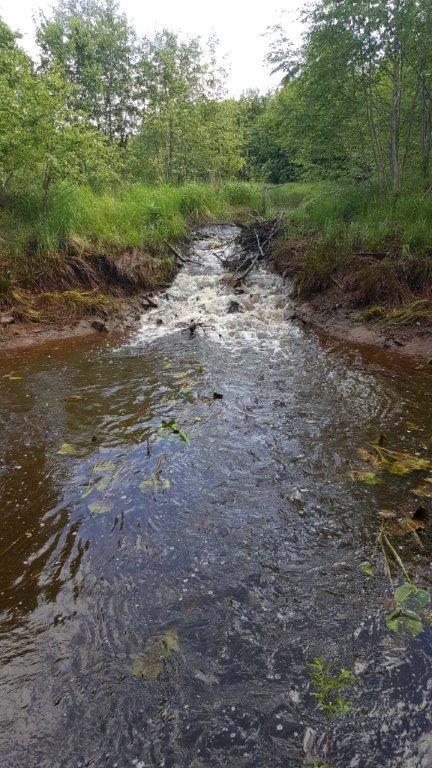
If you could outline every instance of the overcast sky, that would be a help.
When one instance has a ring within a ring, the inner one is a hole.
[[[222,49],[228,56],[227,60],[231,68],[231,76],[227,84],[230,94],[237,95],[248,88],[257,87],[264,91],[276,84],[277,79],[271,77],[262,61],[267,47],[262,35],[266,28],[280,21],[289,29],[291,37],[297,41],[300,37],[300,26],[297,19],[300,0],[266,0],[262,2],[251,0],[215,0],[211,3],[203,0],[154,0],[148,5],[140,0],[120,0],[120,5],[133,23],[139,34],[151,34],[156,28],[167,27],[192,36],[199,35],[205,37],[214,32],[220,40]],[[23,34],[22,44],[31,53],[35,53],[33,17],[40,7],[46,10],[53,5],[52,0],[0,0],[0,14],[9,25]]]

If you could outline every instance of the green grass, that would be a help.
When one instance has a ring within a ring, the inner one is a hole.
[[[42,212],[40,200],[33,195],[14,194],[6,198],[0,219],[0,230],[11,251],[18,253],[31,236],[35,237],[39,252],[52,252],[60,249],[68,237],[78,237],[103,247],[121,247],[160,244],[169,238],[174,240],[185,236],[188,232],[190,219],[219,219],[230,215],[233,207],[257,208],[260,201],[260,185],[241,183],[228,183],[217,185],[191,183],[180,187],[166,186],[149,187],[136,184],[123,186],[115,193],[98,194],[87,188],[79,188],[65,185],[61,186],[52,197],[46,212]]]
[[[372,247],[377,247],[396,233],[407,252],[420,254],[432,250],[432,196],[422,193],[403,192],[395,199],[391,196],[383,196],[375,189],[321,183],[313,184],[293,183],[270,189],[268,195],[270,210],[284,210],[289,231],[298,234],[314,233],[322,236],[344,238],[347,245],[365,242]]]
[[[284,256],[284,246],[279,246],[278,255],[284,270],[293,276],[295,289],[299,296],[310,298],[340,284],[355,305],[366,306],[380,302],[387,306],[410,304],[416,297],[429,298],[432,292],[432,196],[423,193],[405,192],[396,197],[382,196],[375,189],[339,185],[335,183],[287,184],[268,191],[268,212],[282,212],[286,223],[286,253],[289,253],[289,244],[296,238],[305,238],[304,248],[297,250],[292,258]]]
[[[0,210],[0,293],[5,294],[15,285],[31,288],[37,274],[50,272],[54,256],[58,267],[59,255],[67,254],[68,243],[80,243],[84,252],[86,248],[112,255],[126,248],[140,248],[153,254],[163,255],[167,241],[174,242],[187,237],[195,221],[218,220],[233,217],[240,208],[250,210],[259,208],[261,197],[260,185],[232,182],[218,185],[190,183],[180,187],[166,186],[123,185],[116,193],[98,194],[87,188],[79,188],[62,184],[51,197],[46,212],[42,207],[41,198],[31,192],[10,194],[6,197]]]

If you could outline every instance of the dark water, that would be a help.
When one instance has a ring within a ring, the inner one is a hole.
[[[11,372],[22,378],[1,378],[0,550],[0,765],[4,768],[153,767],[298,768],[311,760],[303,740],[317,744],[327,730],[330,745],[326,759],[317,751],[317,760],[337,768],[429,768],[432,764],[432,630],[428,627],[416,638],[389,633],[383,618],[391,592],[380,558],[375,576],[366,579],[358,566],[371,555],[380,525],[378,511],[417,504],[409,490],[420,482],[418,477],[390,477],[374,488],[351,482],[348,462],[357,462],[356,451],[384,432],[391,447],[430,456],[432,437],[431,366],[402,363],[329,343],[292,326],[275,307],[252,302],[242,317],[224,319],[225,293],[214,306],[216,283],[209,285],[199,284],[213,318],[208,332],[154,334],[157,324],[145,320],[141,334],[129,341],[76,341],[8,355],[0,362],[0,377]],[[308,665],[317,655],[356,672],[358,681],[347,694],[353,711],[328,726],[312,695]],[[145,652],[150,638],[176,629],[180,649],[167,657],[159,678],[136,678],[132,673],[134,655]],[[423,586],[431,586],[431,535],[426,529],[421,549],[410,536],[393,540],[401,556]],[[263,274],[251,279],[250,292],[260,286],[277,296],[284,288]],[[172,418],[190,436],[189,444],[159,426]],[[184,283],[166,301],[178,303],[180,322],[185,315]],[[203,271],[191,265],[181,280]]]

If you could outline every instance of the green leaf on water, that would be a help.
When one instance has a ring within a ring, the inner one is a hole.
[[[141,678],[156,679],[162,674],[166,661],[172,653],[180,651],[180,645],[178,633],[176,629],[171,629],[163,634],[154,636],[149,638],[146,643],[143,652],[131,654],[132,668],[132,674],[136,677]]]
[[[92,468],[92,472],[97,473],[109,473],[115,471],[116,467],[115,463],[110,460],[106,460],[99,462]]]
[[[61,446],[57,453],[60,455],[75,455],[76,451],[75,447],[71,444],[64,442]]]
[[[98,500],[91,503],[88,507],[89,510],[92,515],[100,515],[108,513],[111,511],[111,506],[106,502],[102,500]]]
[[[112,480],[113,479],[108,476],[103,476],[95,485],[96,490],[102,492],[106,491],[109,487]]]
[[[377,475],[377,473],[370,470],[357,470],[352,473],[352,476],[355,481],[361,482],[371,486],[380,484],[382,481],[381,477]]]
[[[385,449],[380,450],[385,451],[386,456],[392,460],[388,466],[388,470],[391,474],[402,475],[417,471],[428,469],[430,466],[430,461],[426,459],[403,452],[390,451]]]
[[[373,576],[374,572],[374,566],[372,563],[365,561],[367,562],[363,562],[360,566],[360,570],[364,573],[363,574],[369,577]]]
[[[178,428],[176,421],[173,419],[169,421],[162,421],[161,428],[168,430],[179,437],[183,442],[188,443],[189,441],[189,436],[183,431]]]
[[[158,490],[167,490],[171,487],[171,483],[169,479],[163,479],[152,477],[142,481],[139,485],[139,487],[142,492],[146,492],[150,488],[154,488]]]
[[[405,631],[415,637],[422,632],[423,628],[422,619],[417,613],[404,610],[399,607],[386,615],[385,619],[388,629],[396,633],[401,633]]]
[[[395,606],[393,610],[386,614],[385,618],[387,627],[392,631],[397,633],[406,632],[416,637],[423,630],[423,624],[421,612],[430,604],[431,600],[429,591],[418,587],[414,584],[410,582],[406,582],[396,589],[394,596]]]
[[[396,603],[401,604],[407,601],[412,595],[416,593],[417,589],[415,585],[411,583],[406,582],[396,589],[395,594],[395,599]]]
[[[395,590],[394,597],[396,604],[400,606],[408,600],[412,595],[416,593],[417,589],[414,583],[409,582],[405,582]]]

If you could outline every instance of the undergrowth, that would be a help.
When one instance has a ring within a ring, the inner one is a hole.
[[[9,295],[4,307],[8,309],[15,319],[30,322],[51,322],[63,319],[70,321],[75,321],[86,315],[108,316],[111,312],[119,306],[119,299],[96,290],[88,291],[78,290],[54,291],[35,293],[20,289],[14,289]]]
[[[78,273],[82,271],[86,287],[96,287],[97,283],[92,283],[91,270],[99,254],[109,255],[115,261],[124,250],[140,249],[142,267],[147,266],[147,275],[150,289],[162,284],[172,275],[172,258],[168,256],[167,242],[174,243],[188,236],[192,224],[198,221],[212,221],[233,217],[243,210],[255,210],[260,204],[260,189],[258,185],[232,182],[218,185],[191,183],[180,187],[166,186],[150,187],[136,184],[122,186],[114,193],[98,194],[88,188],[60,185],[44,210],[39,197],[31,192],[5,195],[1,202],[0,213],[0,296],[6,297],[17,287],[28,289],[43,287],[75,288],[80,283]],[[78,258],[87,262],[87,267],[77,264]]]
[[[286,224],[285,241],[279,246],[274,259],[281,269],[292,276],[295,293],[302,298],[311,298],[332,288],[356,306],[365,307],[379,304],[382,308],[371,313],[370,318],[378,317],[383,321],[410,323],[430,319],[429,311],[418,307],[412,312],[403,310],[400,316],[391,312],[392,308],[413,306],[416,301],[432,299],[432,197],[423,193],[402,193],[397,198],[379,195],[376,190],[321,183],[317,184],[288,184],[268,191],[269,211],[282,211]]]

